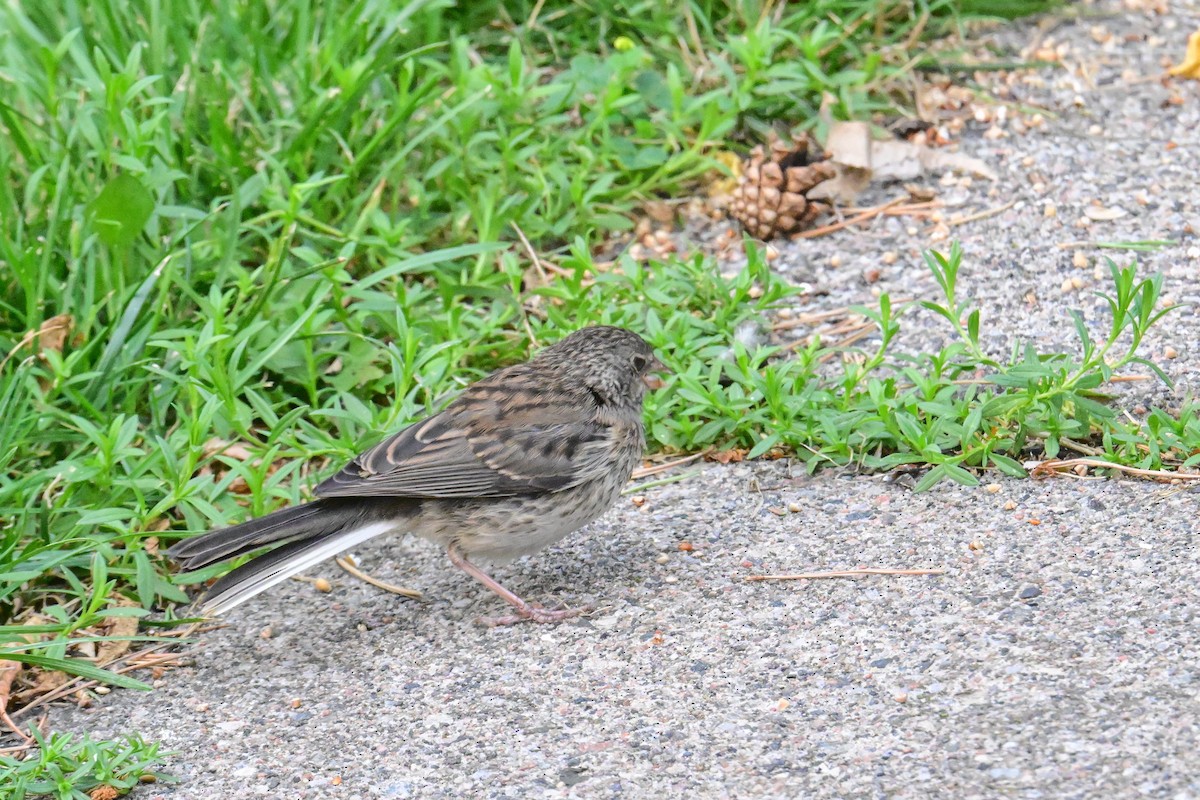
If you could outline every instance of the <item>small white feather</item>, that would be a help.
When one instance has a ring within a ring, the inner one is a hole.
[[[202,614],[210,617],[223,615],[238,605],[285,580],[360,543],[396,529],[396,522],[377,522],[362,527],[344,531],[322,541],[311,549],[299,552],[293,559],[274,565],[268,571],[248,576],[245,582],[232,586],[206,601],[202,608]]]

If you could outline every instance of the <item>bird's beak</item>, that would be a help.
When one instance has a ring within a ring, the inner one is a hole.
[[[657,390],[665,387],[665,382],[659,373],[663,373],[670,374],[671,371],[659,360],[655,358],[653,363],[648,368],[647,373],[641,379],[650,390]]]

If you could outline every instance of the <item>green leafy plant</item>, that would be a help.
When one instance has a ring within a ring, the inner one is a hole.
[[[61,800],[92,800],[89,791],[105,785],[122,794],[145,780],[168,780],[167,776],[157,772],[155,768],[165,756],[154,743],[147,743],[136,735],[108,741],[95,741],[86,736],[80,737],[57,733],[46,736],[34,731],[37,747],[32,757],[22,760],[6,755],[0,755],[0,775],[4,776],[5,797],[14,800],[49,796]]]

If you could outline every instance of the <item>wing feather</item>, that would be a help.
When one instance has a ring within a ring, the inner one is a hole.
[[[564,396],[505,385],[495,376],[472,386],[442,412],[398,432],[362,454],[314,490],[318,497],[377,496],[430,498],[500,497],[563,490],[605,473],[616,448],[617,434],[589,396]]]

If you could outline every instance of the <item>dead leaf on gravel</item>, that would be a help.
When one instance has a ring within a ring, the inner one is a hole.
[[[1182,62],[1169,70],[1170,75],[1178,77],[1200,80],[1200,29],[1189,36],[1185,57]]]
[[[737,448],[728,450],[709,453],[706,457],[707,460],[723,464],[736,463],[743,461],[748,450],[736,449]]]
[[[966,172],[994,181],[998,176],[986,163],[973,157],[927,146],[919,142],[872,138],[870,125],[864,122],[836,122],[831,126],[824,146],[832,161],[840,167],[838,177],[814,190],[818,192],[835,192],[827,195],[846,200],[843,192],[861,185],[865,187],[864,176],[875,181],[913,180],[930,173],[952,170]]]
[[[132,644],[131,639],[116,641],[104,641],[100,643],[96,657],[97,663],[101,665],[108,664],[124,655],[130,648]],[[108,629],[104,635],[115,637],[131,637],[137,634],[139,619],[135,617],[123,617],[109,617]],[[117,607],[140,608],[138,604],[121,598]]]
[[[31,685],[14,694],[14,698],[22,705],[35,698],[55,690],[67,683],[72,678],[67,674],[59,671],[38,669],[35,673],[36,678]]]

